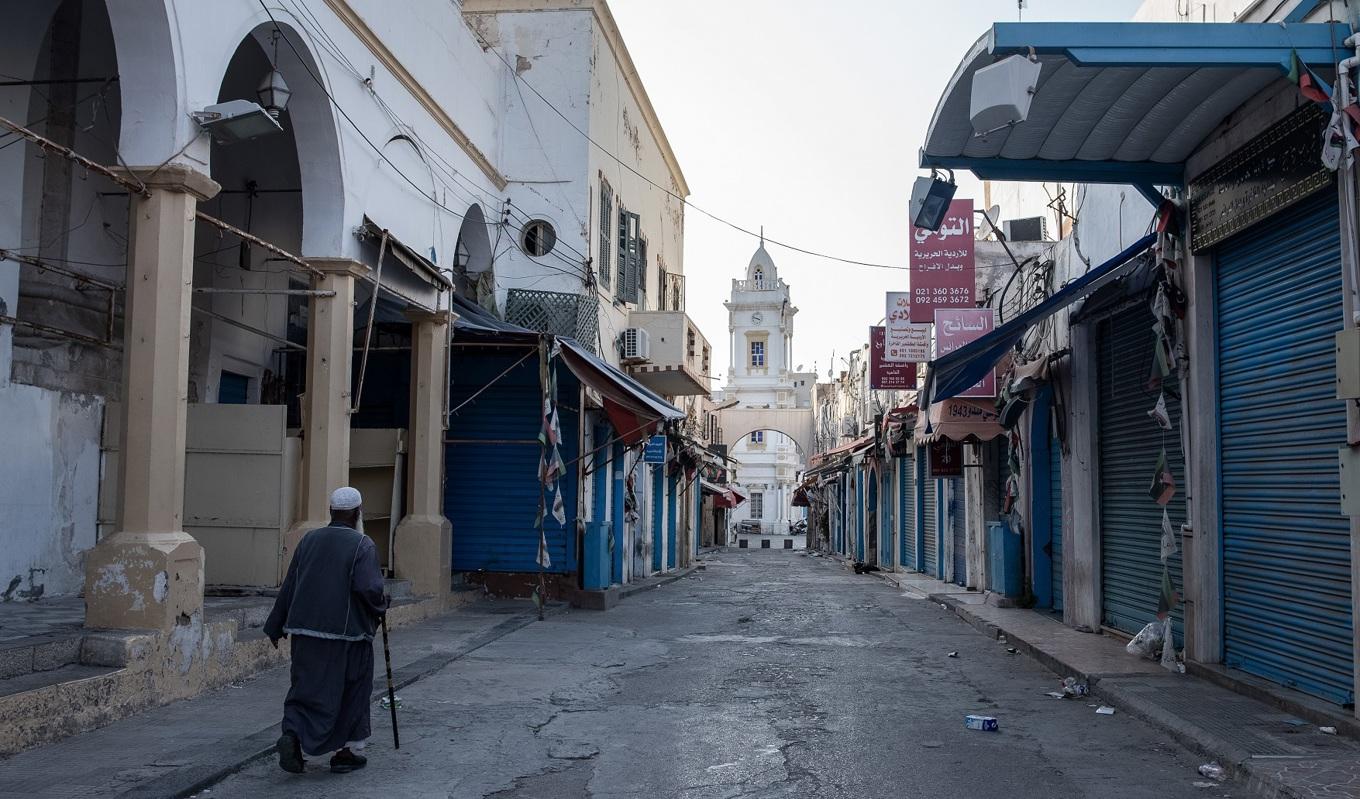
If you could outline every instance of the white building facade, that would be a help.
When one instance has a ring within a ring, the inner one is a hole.
[[[730,368],[722,395],[729,416],[764,417],[769,422],[734,423],[730,453],[737,461],[733,483],[749,499],[730,515],[732,545],[754,548],[805,548],[806,538],[797,525],[806,518],[805,508],[792,506],[793,494],[806,461],[808,445],[799,424],[788,425],[787,421],[805,415],[810,419],[815,374],[799,371],[793,356],[794,319],[799,309],[792,305],[789,285],[782,280],[762,241],[741,279],[733,279],[730,298],[725,304],[729,312]]]

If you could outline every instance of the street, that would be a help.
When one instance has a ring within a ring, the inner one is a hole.
[[[565,611],[511,633],[401,691],[401,751],[393,752],[387,712],[375,704],[369,767],[348,775],[330,774],[324,760],[311,759],[306,776],[289,775],[264,759],[201,795],[212,797],[595,797],[861,797],[894,796],[1157,797],[1244,796],[1240,790],[1195,787],[1200,759],[1127,715],[1097,716],[1092,701],[1050,699],[1059,678],[1024,656],[1011,654],[935,603],[907,597],[874,575],[858,576],[829,559],[752,549],[709,554],[702,569],[676,582],[632,597],[608,613]],[[995,716],[1000,732],[966,730],[963,719],[970,712]]]

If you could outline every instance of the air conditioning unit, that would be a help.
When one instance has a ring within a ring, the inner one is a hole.
[[[1002,228],[1006,239],[1013,242],[1032,241],[1048,241],[1048,234],[1046,224],[1046,218],[1042,216],[1003,221]]]
[[[621,360],[630,363],[644,363],[650,361],[650,339],[648,331],[642,328],[630,327],[623,330],[621,334]]]

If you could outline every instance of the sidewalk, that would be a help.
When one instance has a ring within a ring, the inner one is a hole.
[[[21,796],[45,799],[60,797],[183,797],[272,752],[289,678],[287,666],[264,671],[243,682],[187,700],[146,711],[110,725],[0,760],[0,796]],[[537,612],[525,601],[481,601],[390,633],[395,685],[402,688],[487,644],[534,622]],[[380,637],[376,639],[375,697],[386,692]],[[385,716],[374,712],[374,735],[390,734]]]
[[[1078,632],[1052,617],[1033,610],[995,607],[986,603],[984,594],[914,573],[878,573],[882,578],[902,589],[904,598],[936,602],[947,607],[987,636],[1000,639],[1064,677],[1073,676],[1088,683],[1095,698],[1152,725],[1209,761],[1216,761],[1262,796],[1297,798],[1360,796],[1360,743],[1350,737],[1323,734],[1317,726],[1269,704],[1195,675],[1170,673],[1155,662],[1128,655],[1122,642],[1110,636]],[[1353,720],[1336,713],[1337,719],[1326,719],[1320,706],[1309,715],[1352,733],[1356,728]]]

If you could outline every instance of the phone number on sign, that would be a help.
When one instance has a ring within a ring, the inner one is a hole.
[[[972,293],[967,287],[936,287],[932,288],[920,288],[914,290],[914,298],[921,300],[935,298],[951,298],[970,299]]]

